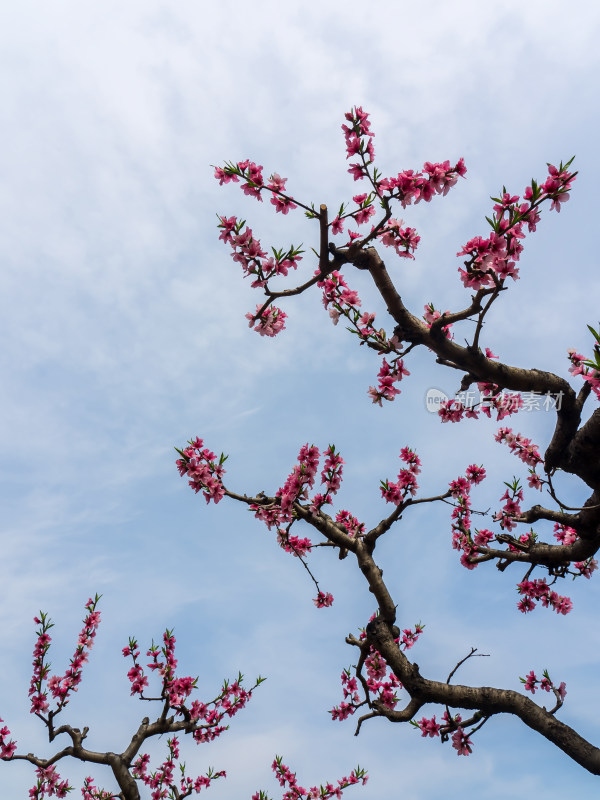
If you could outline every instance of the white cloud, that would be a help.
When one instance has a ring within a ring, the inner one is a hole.
[[[195,3],[133,2],[89,6],[61,0],[48,9],[27,1],[0,9],[2,165],[0,251],[3,491],[0,628],[5,643],[1,667],[12,689],[0,699],[0,714],[30,748],[40,743],[39,728],[26,712],[33,629],[29,621],[42,605],[58,623],[56,664],[66,662],[83,601],[96,590],[104,592],[103,644],[89,665],[90,683],[111,699],[128,695],[119,651],[129,633],[158,638],[165,626],[176,626],[182,662],[216,682],[238,668],[270,674],[253,707],[216,749],[215,763],[238,765],[237,774],[210,791],[218,798],[266,787],[270,760],[279,751],[308,783],[337,777],[360,761],[373,775],[362,796],[430,798],[454,785],[485,800],[542,793],[549,800],[588,789],[588,776],[516,723],[493,719],[481,734],[473,759],[459,759],[403,727],[373,723],[355,740],[352,725],[328,726],[325,710],[338,701],[337,674],[353,658],[342,640],[371,614],[372,601],[349,562],[314,560],[338,601],[332,610],[316,613],[308,578],[246,511],[208,507],[176,476],[173,447],[197,432],[213,450],[229,452],[228,476],[239,491],[278,488],[303,442],[335,442],[347,461],[342,503],[371,521],[384,512],[377,480],[396,474],[400,447],[410,442],[423,456],[422,490],[436,494],[472,460],[489,466],[490,477],[478,497],[492,508],[519,463],[490,439],[494,425],[441,426],[422,409],[428,385],[453,389],[458,379],[417,355],[400,398],[386,409],[372,408],[365,394],[378,365],[331,325],[316,293],[289,303],[288,336],[267,342],[250,333],[243,314],[257,302],[216,235],[215,212],[242,215],[264,244],[305,243],[304,275],[313,270],[314,227],[299,215],[281,219],[231,186],[219,188],[208,165],[248,156],[289,178],[289,186],[306,200],[335,206],[359,190],[347,175],[340,126],[348,106],[361,103],[371,114],[377,155],[384,172],[417,167],[426,159],[466,158],[470,173],[448,196],[402,214],[423,236],[416,263],[388,264],[406,301],[416,314],[426,301],[458,309],[469,300],[456,274],[460,244],[481,231],[490,196],[503,184],[517,192],[550,161],[577,154],[578,182],[560,217],[546,213],[538,232],[527,240],[519,281],[502,297],[486,325],[486,343],[512,363],[566,373],[565,347],[591,348],[585,323],[596,324],[598,280],[594,262],[597,111],[592,77],[598,69],[596,39],[600,12],[586,3],[528,2],[509,1],[497,7],[475,2],[304,4],[227,2],[208,10]],[[517,618],[513,609],[517,574],[465,573],[450,548],[448,507],[436,513],[408,515],[379,547],[403,619],[427,623],[420,660],[443,677],[471,644],[494,650],[494,658],[472,663],[465,672],[474,683],[496,680],[514,686],[521,671],[556,667],[570,690],[562,715],[596,733],[589,699],[597,662],[593,626],[596,590],[592,581],[575,588],[573,618]],[[113,714],[83,687],[76,712],[109,740]],[[0,786],[12,797],[24,796],[32,776],[19,766],[2,764]],[[361,274],[347,277],[383,321],[384,311]],[[529,413],[517,421],[541,439],[549,434],[545,417]],[[200,751],[189,763],[213,763],[213,755]],[[129,724],[137,708],[122,711]]]

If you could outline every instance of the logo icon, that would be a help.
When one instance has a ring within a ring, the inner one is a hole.
[[[448,401],[449,397],[443,390],[436,388],[429,388],[425,395],[425,403],[427,411],[431,413],[437,413],[439,410],[442,403]]]

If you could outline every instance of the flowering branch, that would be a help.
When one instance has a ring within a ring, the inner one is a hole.
[[[30,793],[31,800],[41,800],[45,797],[64,797],[73,788],[57,772],[55,764],[68,757],[95,764],[102,764],[110,768],[120,790],[118,795],[96,787],[91,777],[86,778],[82,791],[84,800],[140,800],[138,783],[143,783],[153,790],[152,798],[184,798],[198,792],[226,773],[211,769],[204,775],[193,779],[185,774],[185,765],[180,765],[180,778],[175,778],[174,771],[180,755],[177,736],[168,739],[168,758],[154,771],[149,771],[149,755],[139,753],[145,741],[155,736],[181,732],[191,735],[196,743],[211,741],[228,729],[222,722],[244,708],[255,689],[264,679],[259,677],[249,690],[243,689],[241,673],[234,682],[225,681],[219,695],[206,703],[187,700],[197,685],[197,678],[181,677],[176,675],[175,639],[171,631],[165,632],[161,649],[153,644],[145,654],[152,659],[147,667],[161,678],[161,688],[159,696],[148,697],[143,694],[149,682],[139,661],[140,653],[136,640],[131,638],[122,655],[132,658],[133,665],[128,673],[132,695],[138,695],[140,699],[163,704],[161,713],[153,723],[148,716],[144,718],[121,753],[92,751],[84,745],[90,727],[76,728],[67,723],[55,728],[54,719],[65,707],[81,680],[81,668],[93,643],[101,613],[95,608],[101,598],[97,595],[86,603],[87,614],[74,656],[65,676],[48,678],[50,664],[47,659],[51,638],[48,632],[54,625],[44,612],[33,619],[39,626],[34,652],[33,673],[30,690],[31,711],[46,724],[50,743],[64,733],[72,742],[49,758],[17,753],[17,742],[8,739],[10,732],[6,726],[0,730],[0,758],[4,760],[24,760],[36,766],[37,781]],[[50,707],[49,693],[56,702],[55,707]]]

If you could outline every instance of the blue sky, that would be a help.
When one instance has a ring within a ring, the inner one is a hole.
[[[378,492],[379,479],[397,475],[399,448],[410,444],[423,459],[422,493],[437,494],[470,463],[484,463],[490,476],[473,495],[475,505],[493,509],[520,463],[492,439],[498,425],[484,421],[444,426],[425,410],[424,395],[430,386],[453,392],[460,381],[419,352],[410,360],[401,398],[380,410],[365,394],[379,369],[377,359],[332,325],[316,291],[289,303],[287,333],[271,341],[250,332],[243,314],[258,302],[217,237],[215,213],[245,217],[264,244],[317,246],[316,227],[297,214],[283,217],[213,180],[211,164],[247,157],[288,178],[288,189],[302,200],[336,207],[359,189],[347,174],[341,125],[345,110],[360,104],[371,114],[378,163],[384,174],[463,156],[469,173],[447,196],[401,214],[423,237],[416,261],[388,264],[407,305],[418,315],[429,300],[440,308],[461,309],[469,299],[458,277],[456,253],[472,235],[484,233],[490,199],[503,184],[517,194],[550,163],[576,155],[577,183],[561,216],[545,213],[537,233],[526,240],[520,279],[497,302],[482,341],[508,363],[568,374],[567,348],[592,352],[586,325],[598,323],[596,248],[598,10],[585,2],[514,2],[332,3],[225,2],[209,9],[193,2],[54,3],[51,8],[26,0],[0,8],[1,69],[1,362],[2,506],[0,714],[26,752],[50,753],[41,724],[29,715],[27,698],[35,615],[41,607],[56,621],[53,665],[63,671],[78,632],[85,599],[99,591],[103,620],[84,680],[63,721],[91,728],[89,747],[118,750],[147,710],[130,696],[121,649],[133,633],[142,645],[175,627],[182,674],[198,674],[207,698],[236,671],[269,677],[223,739],[199,748],[186,744],[184,757],[191,772],[227,768],[230,777],[211,788],[211,798],[249,797],[259,786],[280,797],[269,767],[275,753],[282,754],[305,786],[338,778],[359,763],[372,774],[368,786],[351,792],[358,798],[499,798],[591,796],[596,780],[515,720],[494,719],[476,736],[474,755],[467,759],[408,728],[375,719],[355,738],[352,722],[332,724],[326,711],[341,700],[339,674],[354,658],[343,637],[366,623],[374,606],[352,561],[314,556],[314,569],[337,601],[330,610],[316,611],[305,572],[247,512],[226,502],[209,509],[176,474],[173,447],[199,434],[213,450],[229,453],[227,486],[243,492],[274,491],[283,483],[303,443],[336,444],[347,462],[339,503],[370,525],[387,512]],[[575,608],[567,618],[540,609],[526,617],[515,611],[518,571],[463,570],[450,546],[449,508],[417,508],[377,550],[404,626],[423,621],[426,632],[413,652],[424,674],[442,680],[472,645],[491,656],[464,665],[461,681],[518,689],[518,676],[547,668],[569,691],[559,717],[597,744],[598,578],[567,587]],[[30,766],[1,764],[2,796],[24,799],[33,780]],[[544,448],[554,419],[542,411],[521,414],[512,425]],[[385,313],[362,273],[347,278],[384,325]],[[577,482],[564,478],[560,488],[574,504],[586,498]],[[74,763],[61,771],[75,782],[90,771]]]

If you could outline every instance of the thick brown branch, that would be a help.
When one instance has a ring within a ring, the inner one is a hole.
[[[514,714],[529,727],[539,733],[562,750],[572,759],[593,774],[600,775],[600,749],[591,744],[571,728],[558,720],[549,712],[518,692],[488,687],[472,687],[461,685],[452,685],[423,678],[415,664],[411,664],[398,647],[388,626],[382,619],[375,619],[367,630],[369,640],[385,659],[413,700],[422,704],[429,703],[443,704],[449,707],[478,710],[486,717],[501,713]],[[393,720],[393,713],[388,716]]]
[[[462,320],[475,313],[482,313],[481,300],[490,290],[481,290],[473,296],[471,306],[463,311],[447,315],[429,327],[407,310],[374,246],[369,247],[354,255],[351,247],[343,256],[349,260],[360,258],[360,267],[368,269],[396,325],[395,333],[401,340],[414,345],[425,345],[437,354],[438,361],[464,371],[467,383],[480,382],[494,384],[502,389],[556,397],[556,425],[552,438],[544,456],[544,468],[548,474],[559,468],[578,476],[594,490],[600,491],[600,460],[597,456],[600,445],[600,410],[596,410],[588,422],[579,430],[582,407],[590,391],[581,390],[577,397],[568,382],[555,374],[536,369],[525,369],[496,362],[488,358],[474,345],[463,347],[443,335],[442,327],[450,322]],[[576,531],[584,538],[595,538],[600,532],[600,512],[589,508],[581,519],[582,527]]]
[[[600,460],[598,456],[600,439],[600,409],[596,409],[588,421],[579,429],[570,442],[561,463],[561,467],[567,471],[579,475],[591,488],[600,488]]]

